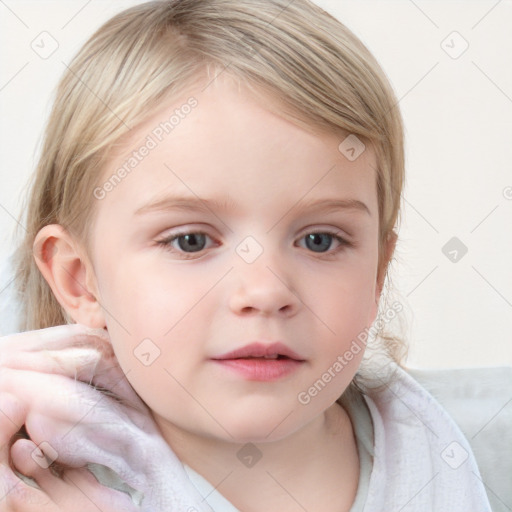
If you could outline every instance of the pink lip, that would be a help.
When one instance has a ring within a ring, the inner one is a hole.
[[[252,357],[255,358],[260,358],[278,355],[279,356],[283,356],[298,361],[304,361],[300,356],[290,349],[284,344],[280,342],[270,344],[266,344],[261,342],[253,342],[241,348],[213,358],[213,359],[218,360],[248,358]]]
[[[211,359],[218,364],[227,369],[234,371],[246,379],[256,381],[276,381],[290,374],[298,369],[305,362],[301,357],[282,343],[265,344],[260,342],[256,342]],[[265,356],[270,357],[278,356],[278,359],[266,359]]]

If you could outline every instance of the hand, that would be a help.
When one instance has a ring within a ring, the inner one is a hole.
[[[142,498],[141,510],[145,512],[170,511],[207,511],[211,510],[191,483],[180,462],[162,437],[147,408],[131,387],[117,363],[105,330],[94,330],[76,324],[62,326],[0,338],[0,392],[9,393],[22,403],[25,411],[24,422],[31,441],[48,452],[57,452],[57,463],[73,468],[83,468],[90,464],[104,466],[111,469]],[[29,450],[21,444],[17,449]],[[106,390],[102,392],[91,386]]]
[[[48,467],[44,456],[32,441],[25,439],[19,439],[13,444],[9,454],[10,439],[27,419],[27,410],[15,396],[7,393],[0,393],[0,512],[61,512],[73,510],[84,512],[115,512],[119,511],[132,512],[139,510],[128,495],[105,487],[98,482],[87,469],[67,469],[60,479]],[[20,477],[18,472],[31,478],[38,486],[33,486]]]

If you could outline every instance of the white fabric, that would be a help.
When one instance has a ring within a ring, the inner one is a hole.
[[[237,508],[232,505],[222,494],[217,491],[213,485],[187,465],[185,465],[184,468],[192,483],[203,497],[211,508],[213,512],[240,512]]]
[[[490,506],[474,456],[468,442],[454,421],[432,396],[417,382],[403,370],[396,366],[393,380],[381,390],[364,397],[371,415],[374,436],[373,460],[367,497],[362,512],[385,512],[389,511],[412,512],[491,512]],[[215,512],[239,512],[211,484],[190,468],[186,467],[187,473],[198,490]]]
[[[512,512],[512,367],[483,367],[479,368],[422,369],[407,369],[407,372],[436,398],[458,425],[470,444],[481,474],[493,512]]]
[[[432,396],[402,369],[396,368],[395,378],[381,391],[366,398],[373,422],[374,432],[374,463],[370,481],[369,492],[364,512],[377,512],[396,510],[402,512],[430,512],[437,511],[464,512],[491,512],[490,506],[477,464],[468,442],[454,421]]]

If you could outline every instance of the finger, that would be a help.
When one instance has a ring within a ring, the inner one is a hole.
[[[13,444],[11,448],[11,457],[14,468],[21,474],[34,480],[41,489],[47,487],[55,477],[49,468],[51,464],[56,459],[58,454],[48,445],[42,445],[46,450],[47,454],[31,440],[27,439],[20,439]]]
[[[81,345],[81,337],[86,336],[90,336],[108,340],[108,333],[103,329],[93,329],[80,324],[67,324],[58,326],[12,334],[4,337],[0,337],[0,345],[7,353],[12,350],[25,351],[33,351],[49,349],[52,350],[58,350]],[[3,362],[4,353],[0,357],[0,363]]]
[[[64,469],[61,478],[53,474],[50,466],[59,454],[55,452],[48,456],[48,445],[44,446],[45,452],[30,440],[23,439],[16,442],[11,448],[12,458],[15,469],[25,477],[32,479],[43,493],[62,510],[86,510],[90,509],[89,505],[95,505],[100,510],[104,510],[103,506],[113,504],[114,495],[108,488],[104,487],[84,468],[75,469],[71,468]],[[123,496],[118,496],[116,505],[123,505],[125,501]],[[114,510],[121,510],[119,507]]]
[[[110,363],[116,359],[107,333],[104,329],[90,329],[78,324],[73,324],[20,333],[0,338],[0,366],[23,369],[36,370],[53,373],[71,372],[66,370],[68,363],[67,353],[74,359],[85,358],[85,364],[94,354],[95,358],[90,363],[97,363],[101,356]],[[71,375],[76,374],[76,368],[72,368]]]
[[[110,467],[114,472],[118,471],[122,475],[130,475],[133,480],[131,469],[121,454],[126,450],[117,449],[119,455],[115,455],[108,450],[103,450],[95,443],[81,437],[78,441],[71,436],[63,445],[58,444],[63,436],[58,436],[50,441],[44,441],[37,446],[31,439],[19,439],[11,446],[11,456],[13,468],[22,476],[30,478],[41,489],[53,499],[58,502],[58,495],[57,484],[60,480],[52,469],[54,461],[62,468],[59,474],[74,474],[72,470],[85,468],[89,463],[98,464]],[[91,479],[91,475],[87,474],[81,479],[89,485],[96,479]],[[109,443],[109,450],[114,448],[115,440]],[[110,476],[109,481],[114,481]]]
[[[5,368],[0,368],[0,392],[5,392],[15,396],[24,403],[29,411],[43,411],[46,415],[58,418],[66,418],[70,421],[77,421],[90,411],[104,416],[108,411],[107,405],[114,408],[124,411],[124,414],[117,414],[126,417],[138,411],[146,414],[147,408],[133,390],[120,396],[117,392],[118,387],[113,385],[113,399],[86,383],[58,374],[47,374],[34,371]],[[120,402],[131,407],[121,407]],[[94,407],[101,402],[101,408]]]
[[[139,465],[146,454],[145,446],[147,439],[132,424],[117,417],[110,416],[110,421],[101,420],[88,423],[86,419],[70,426],[41,415],[30,415],[27,424],[27,430],[32,438],[43,450],[56,458],[57,463],[74,468],[84,467],[90,464],[98,464],[110,468],[118,474],[120,478],[128,483],[140,485],[143,476],[135,476],[132,464]]]
[[[48,496],[40,490],[28,485],[15,475],[9,467],[0,464],[0,512],[57,512]]]
[[[128,493],[109,488],[101,483],[94,477],[92,473],[85,469],[75,469],[64,472],[63,484],[74,487],[77,491],[89,504],[102,510],[113,510],[127,512],[131,512],[140,511]],[[57,502],[59,497],[54,493],[54,498]]]
[[[2,392],[2,425],[0,437],[3,446],[7,446],[12,436],[24,425],[30,438],[38,445],[44,443],[61,452],[67,463],[83,463],[82,458],[93,453],[93,448],[97,451],[101,446],[104,453],[109,454],[109,447],[113,448],[122,442],[119,433],[121,428],[126,436],[134,427],[115,401],[86,384],[57,375],[50,375],[33,372],[4,369],[0,376],[0,388]],[[3,461],[8,459],[3,452]]]
[[[15,395],[4,392],[0,392],[0,449],[3,455],[8,452],[3,453],[4,448],[7,447],[13,435],[15,435],[20,429],[24,423],[26,416],[26,408],[23,403]],[[4,461],[3,457],[0,463]]]
[[[22,403],[27,411],[33,412],[44,410],[48,415],[57,418],[67,418],[71,421],[77,421],[88,407],[94,405],[102,394],[85,384],[60,375],[52,375],[24,370],[14,370],[3,367],[0,371],[0,392],[7,393],[15,397],[18,403]],[[9,417],[13,422],[20,412],[11,406]]]
[[[60,374],[61,375],[88,381],[92,378],[103,355],[98,348],[92,346],[90,347],[74,347],[58,350],[44,350],[32,352],[27,352],[18,350],[5,357],[1,367],[13,369],[35,371],[42,373]]]
[[[148,436],[149,426],[143,432],[122,413],[126,408],[87,385],[58,375],[49,375],[33,372],[5,369],[2,374],[4,392],[6,387],[13,393],[17,393],[21,401],[26,401],[26,411],[16,415],[11,414],[17,421],[9,433],[15,433],[19,425],[25,423],[30,438],[45,451],[57,452],[57,462],[76,467],[83,466],[88,463],[96,463],[113,469],[121,479],[136,489],[141,487],[143,477],[133,470],[132,465],[138,466],[147,455],[147,443],[153,438]],[[21,473],[34,478],[39,485],[51,486],[51,479],[42,481],[48,473],[42,472],[34,465],[34,461],[44,460],[40,454],[29,457],[27,452],[17,452],[26,446],[36,447],[31,444],[21,443],[15,447],[16,463]],[[158,457],[158,453],[153,453],[151,457]],[[148,417],[147,426],[152,418]],[[160,451],[160,455],[166,452]]]
[[[58,429],[63,436],[74,427],[80,431],[89,430],[98,435],[98,425],[102,425],[101,431],[107,434],[110,443],[120,436],[117,430],[122,427],[124,431],[139,427],[130,419],[135,415],[135,410],[120,404],[115,400],[86,384],[58,375],[51,375],[27,371],[4,369],[0,372],[0,392],[9,394],[12,403],[6,400],[2,417],[4,422],[9,422],[12,427],[4,427],[3,432],[9,432],[10,437],[24,422],[32,439],[38,443],[45,440],[43,436],[51,432],[55,436]],[[148,414],[145,423],[145,432],[156,432],[156,426],[150,423],[151,418]]]
[[[115,421],[128,420],[146,431],[151,432],[157,430],[146,406],[130,386],[130,392],[117,393],[118,387],[114,385],[110,386],[114,389],[115,398],[111,398],[105,394],[82,382],[63,376],[55,374],[48,374],[25,370],[15,370],[7,368],[0,368],[0,392],[6,392],[16,396],[22,401],[30,412],[40,412],[59,421],[75,424],[87,415],[86,421]]]
[[[80,380],[108,390],[122,398],[141,405],[141,401],[134,391],[118,364],[107,333],[104,329],[92,329],[76,324],[72,324],[12,335],[0,339],[0,367],[5,367],[13,369],[23,369],[45,373],[55,373]]]
[[[124,457],[131,455],[134,460],[140,459],[144,454],[138,442],[146,434],[140,431],[122,411],[127,408],[121,406],[115,401],[87,385],[62,377],[34,373],[33,378],[26,375],[33,372],[11,370],[9,384],[13,393],[18,388],[19,397],[10,396],[19,409],[25,405],[18,414],[12,414],[13,406],[9,406],[11,427],[5,437],[7,442],[23,423],[31,440],[49,456],[61,463],[75,467],[84,466],[88,461],[109,466],[123,474],[130,473],[130,468]],[[37,392],[25,397],[27,391],[22,389],[28,379]],[[34,456],[34,460],[44,462],[43,458]]]

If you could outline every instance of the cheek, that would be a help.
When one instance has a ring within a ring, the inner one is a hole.
[[[195,345],[192,341],[201,339],[201,314],[204,321],[205,310],[202,300],[218,279],[210,273],[209,278],[204,279],[175,267],[170,270],[164,266],[133,260],[130,264],[125,257],[122,265],[110,269],[99,276],[101,299],[105,312],[107,327],[115,353],[120,365],[134,389],[150,407],[157,409],[160,402],[167,402],[170,396],[179,397],[182,390],[177,381],[185,382],[194,369],[201,355],[197,350],[191,350]]]
[[[310,290],[317,290],[313,295],[308,296],[314,311],[325,326],[327,331],[334,335],[338,339],[344,339],[355,334],[354,330],[363,329],[371,324],[376,308],[375,300],[376,280],[376,272],[372,265],[361,261],[358,265],[343,266],[338,270],[323,276],[318,281],[318,275],[310,276],[311,284]],[[315,279],[317,284],[313,286]]]
[[[316,340],[318,347],[317,353],[318,357],[314,370],[319,380],[327,369],[336,375],[336,379],[332,379],[334,386],[329,386],[343,390],[357,371],[365,350],[368,330],[372,323],[377,309],[375,301],[375,286],[376,272],[371,264],[362,264],[341,269],[338,273],[334,273],[327,279],[322,279],[323,286],[317,288],[317,292],[308,298],[320,326]],[[332,392],[334,399],[337,392],[334,388]],[[328,374],[323,380],[330,380]]]
[[[203,299],[229,269],[229,265],[225,262],[219,266],[203,262],[199,265],[188,262],[179,263],[171,259],[167,260],[164,252],[156,251],[148,255],[134,256],[130,258],[125,255],[118,258],[110,258],[118,261],[113,265],[106,266],[98,279],[102,284],[100,291],[106,308],[111,308],[113,316],[123,320],[128,330],[133,323],[133,331],[142,325],[158,331],[160,336],[171,328]]]

